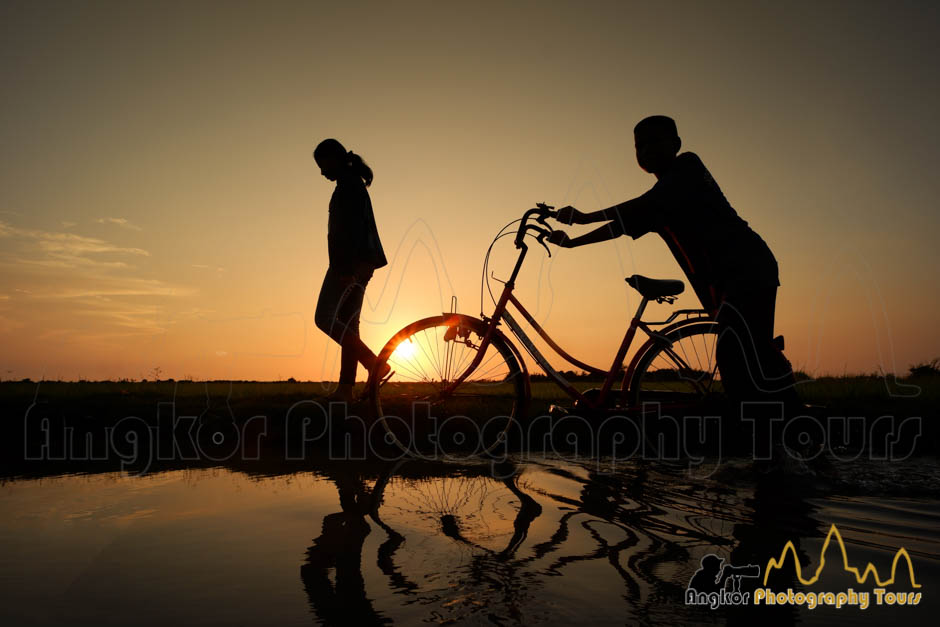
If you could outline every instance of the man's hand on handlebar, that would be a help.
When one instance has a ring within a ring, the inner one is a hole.
[[[555,229],[548,237],[547,240],[551,243],[557,245],[561,247],[570,247],[570,239],[564,231],[559,230]]]
[[[586,215],[572,206],[565,206],[557,211],[557,213],[555,217],[558,222],[568,225],[575,224],[583,224],[586,217]]]

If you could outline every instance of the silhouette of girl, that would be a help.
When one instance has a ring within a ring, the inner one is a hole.
[[[367,188],[373,180],[373,172],[356,153],[347,150],[336,139],[324,139],[315,150],[313,156],[323,176],[336,184],[329,206],[328,237],[329,266],[320,291],[315,317],[316,326],[341,345],[341,365],[338,388],[330,398],[336,400],[351,401],[358,363],[371,370],[376,356],[359,338],[359,320],[365,289],[375,270],[388,264],[379,237]]]

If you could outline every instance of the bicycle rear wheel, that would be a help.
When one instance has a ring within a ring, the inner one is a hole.
[[[635,407],[644,403],[655,402],[665,409],[700,408],[706,403],[721,400],[724,395],[716,360],[716,354],[718,325],[713,321],[697,321],[678,327],[667,333],[664,340],[654,340],[640,357],[629,383],[627,398],[628,404]]]
[[[387,382],[372,381],[370,392],[374,415],[385,431],[384,441],[408,452],[424,452],[430,448],[445,453],[451,452],[492,453],[505,439],[513,420],[524,413],[528,398],[525,374],[507,340],[500,334],[493,335],[477,366],[469,370],[478,355],[487,326],[482,320],[457,314],[422,319],[400,330],[383,348],[377,358],[377,371],[382,372],[386,363],[393,373]],[[452,383],[462,377],[462,383],[452,390]]]

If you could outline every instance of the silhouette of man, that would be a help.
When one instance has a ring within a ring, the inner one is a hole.
[[[674,120],[665,116],[652,116],[639,121],[634,130],[637,161],[641,168],[657,177],[657,184],[641,196],[596,212],[583,213],[570,206],[559,209],[557,220],[565,224],[585,224],[603,222],[607,224],[580,237],[571,238],[558,229],[548,239],[561,247],[573,247],[609,240],[625,234],[635,239],[653,231],[661,236],[683,270],[703,306],[720,324],[716,358],[726,393],[734,399],[796,401],[792,369],[773,335],[776,292],[779,285],[777,261],[763,239],[735,212],[698,156],[691,152],[679,153],[681,142]]]
[[[713,554],[710,554],[703,557],[700,562],[700,567],[693,575],[688,585],[688,589],[691,589],[701,593],[707,593],[718,592],[724,588],[727,577],[722,567],[724,561]]]

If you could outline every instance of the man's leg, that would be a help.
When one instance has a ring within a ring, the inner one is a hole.
[[[716,317],[719,324],[719,337],[716,357],[726,390],[735,400],[777,400],[790,401],[796,399],[792,370],[789,362],[773,341],[773,332],[775,312],[776,286],[752,286],[728,291]]]
[[[744,346],[751,334],[738,303],[726,298],[720,305],[716,318],[718,325],[718,338],[716,348],[716,359],[725,392],[732,401],[737,402],[753,400],[755,395],[755,385],[748,366]]]
[[[753,308],[749,315],[758,321],[759,336],[755,336],[754,357],[760,366],[758,371],[762,377],[758,381],[760,393],[769,398],[787,403],[794,403],[798,401],[791,363],[774,340],[774,323],[777,286],[766,286],[754,291]]]

